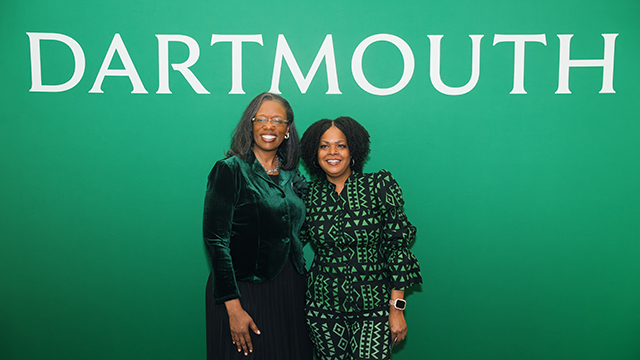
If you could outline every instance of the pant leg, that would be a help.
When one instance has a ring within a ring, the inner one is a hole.
[[[313,344],[317,358],[320,360],[350,360],[352,350],[351,331],[345,320],[340,314],[322,309],[316,308],[311,309],[307,308],[307,323],[309,327],[309,334]]]
[[[391,335],[388,320],[388,316],[385,311],[381,311],[370,314],[360,314],[348,320],[348,327],[352,336],[352,349],[350,359],[357,360],[386,360],[391,358]]]
[[[323,360],[389,360],[391,355],[391,337],[388,320],[388,312],[384,310],[353,314],[338,313],[314,307],[307,307],[307,322],[310,334],[318,359]]]

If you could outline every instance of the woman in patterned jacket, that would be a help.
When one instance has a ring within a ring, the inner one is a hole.
[[[315,251],[315,257],[309,273],[306,306],[307,321],[316,352],[320,359],[390,359],[391,347],[406,338],[407,328],[403,312],[405,305],[404,290],[413,284],[422,282],[418,261],[408,248],[415,237],[416,229],[407,219],[403,209],[402,192],[390,173],[385,170],[374,173],[362,174],[363,163],[370,150],[369,133],[351,117],[340,117],[334,120],[324,119],[311,125],[304,134],[301,143],[302,158],[311,173],[318,178],[311,185],[305,201],[307,213],[301,236],[303,243],[311,242]]]

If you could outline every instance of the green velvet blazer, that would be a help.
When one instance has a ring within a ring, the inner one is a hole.
[[[289,257],[298,273],[304,273],[304,260],[299,233],[305,217],[305,207],[300,193],[306,188],[306,182],[297,169],[289,171],[280,170],[278,184],[272,180],[252,153],[245,159],[233,156],[217,162],[209,175],[204,207],[203,228],[203,236],[211,264],[211,275],[213,283],[213,300],[219,304],[241,296],[236,281],[241,281],[258,283],[268,281],[280,273]]]

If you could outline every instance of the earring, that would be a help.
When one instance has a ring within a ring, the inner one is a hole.
[[[289,139],[289,133],[287,133],[284,137],[284,139]]]
[[[312,164],[315,168],[319,168],[319,166],[317,162],[317,161],[314,160],[312,163]]]
[[[352,158],[351,165],[352,166],[356,165],[355,164],[355,159]]]

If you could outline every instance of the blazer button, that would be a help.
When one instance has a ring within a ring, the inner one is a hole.
[[[282,216],[282,220],[286,220],[285,221],[289,219],[289,215],[287,214],[286,214]]]
[[[291,240],[287,237],[283,239],[284,244],[285,243],[287,243]]]

